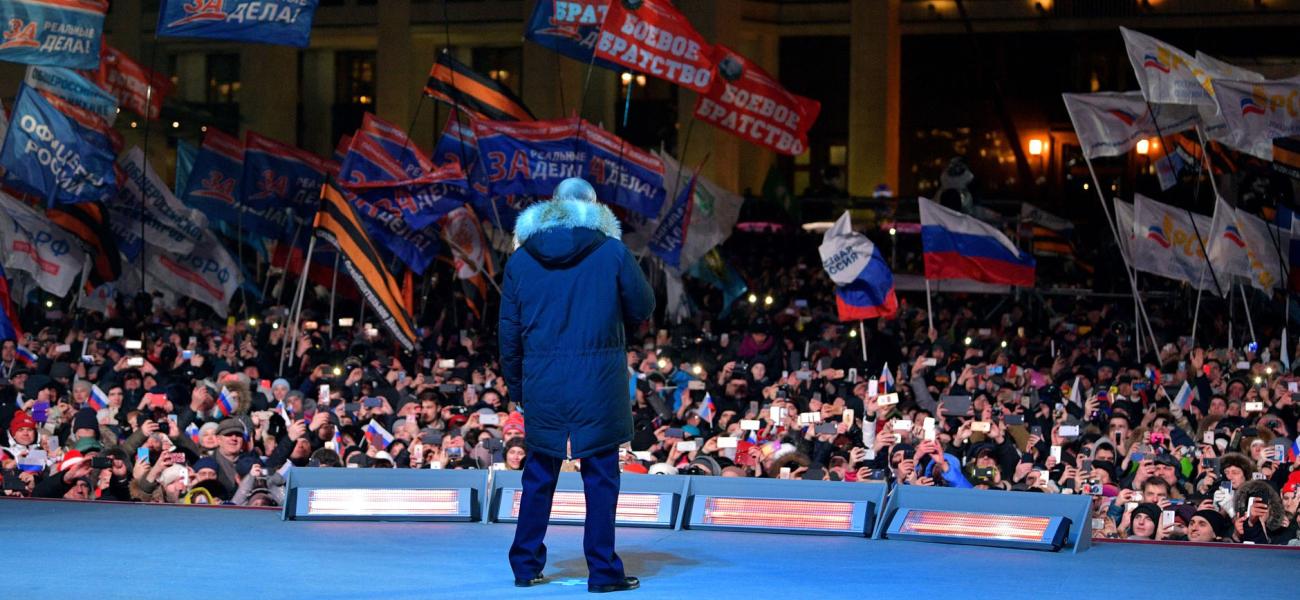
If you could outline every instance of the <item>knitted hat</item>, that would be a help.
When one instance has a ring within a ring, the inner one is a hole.
[[[525,433],[524,417],[523,413],[515,412],[508,416],[502,428],[503,432],[512,430],[517,431],[522,434]]]
[[[87,408],[83,408],[74,415],[72,426],[73,431],[84,429],[98,430],[98,424],[96,416],[96,412],[92,409]]]
[[[215,458],[209,456],[205,456],[194,463],[194,469],[196,472],[206,468],[218,473],[220,470],[219,464]]]
[[[1205,509],[1207,510],[1200,510],[1194,513],[1192,517],[1200,517],[1206,520],[1211,526],[1217,538],[1221,538],[1227,536],[1229,532],[1229,520],[1216,510]]]
[[[36,424],[33,418],[25,411],[16,411],[11,421],[9,427],[9,431],[11,435],[15,434],[20,430],[24,428],[36,429]]]
[[[1133,509],[1130,519],[1130,534],[1132,534],[1133,525],[1132,524],[1138,514],[1145,514],[1150,518],[1153,524],[1158,524],[1160,519],[1161,511],[1160,507],[1156,504],[1152,503],[1142,503]]]

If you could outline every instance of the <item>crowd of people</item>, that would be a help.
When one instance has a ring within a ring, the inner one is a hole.
[[[898,317],[859,325],[837,322],[831,285],[816,260],[815,239],[800,234],[775,242],[739,233],[727,246],[754,294],[722,312],[720,295],[688,284],[697,316],[680,323],[645,323],[628,335],[629,398],[636,434],[621,454],[624,473],[826,480],[1087,495],[1093,500],[1092,530],[1100,538],[1296,545],[1300,481],[1296,449],[1300,390],[1276,329],[1260,314],[1260,344],[1228,348],[1224,315],[1206,316],[1200,339],[1181,337],[1183,299],[1147,303],[1163,347],[1137,355],[1127,304],[1071,298],[1068,303],[1035,301],[1032,297],[938,295],[928,316],[924,296],[902,293]],[[327,297],[308,294],[302,331],[292,331],[278,306],[239,319],[217,320],[200,305],[160,306],[140,298],[120,303],[110,315],[24,312],[25,335],[0,346],[0,421],[8,433],[0,458],[6,496],[277,507],[284,499],[284,473],[291,467],[482,469],[520,470],[527,454],[527,417],[516,408],[500,372],[492,318],[478,322],[431,311],[418,351],[402,352],[363,319],[345,327],[326,318]]]

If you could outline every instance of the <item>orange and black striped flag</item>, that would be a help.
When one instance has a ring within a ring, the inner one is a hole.
[[[403,293],[395,278],[386,267],[345,195],[330,182],[322,187],[321,206],[315,217],[315,234],[335,246],[341,253],[344,267],[379,318],[402,346],[408,350],[414,350],[418,341],[412,318],[403,301]]]
[[[91,288],[116,280],[121,276],[121,260],[114,236],[109,226],[107,212],[101,204],[93,202],[62,204],[46,210],[47,218],[79,239],[93,258],[94,263],[87,282]]]
[[[475,72],[446,52],[441,52],[430,72],[424,92],[427,96],[465,111],[477,118],[500,121],[534,121],[535,117],[517,96],[499,82]]]

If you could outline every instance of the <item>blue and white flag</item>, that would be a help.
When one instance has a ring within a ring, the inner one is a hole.
[[[836,286],[836,298],[840,321],[848,321],[890,317],[897,312],[898,306],[892,273],[878,249],[866,236],[853,231],[849,212],[847,210],[825,234],[819,250],[824,268]]]
[[[165,0],[160,10],[156,33],[157,37],[190,37],[291,46],[306,48],[309,44],[312,23],[318,0]]]
[[[178,193],[185,204],[206,214],[211,220],[232,224],[238,224],[240,208],[239,198],[243,167],[244,144],[238,139],[213,128],[209,128],[191,168],[191,176],[187,179],[184,189]]]
[[[694,193],[697,179],[693,176],[686,186],[677,197],[669,211],[659,223],[647,245],[650,251],[674,268],[680,268],[682,250],[685,245],[690,224]]]
[[[241,190],[242,204],[260,215],[260,219],[254,218],[250,224],[249,215],[245,215],[244,227],[259,235],[283,241],[289,240],[297,227],[309,227],[319,204],[320,191],[326,177],[327,166],[323,160],[305,151],[251,132],[246,137]]]
[[[110,126],[116,121],[118,103],[116,98],[76,71],[68,68],[33,65],[28,67],[24,80],[27,86],[55,96],[102,119]]]
[[[0,39],[0,60],[21,63],[93,70],[99,65],[104,19],[108,6],[107,0],[4,0],[0,5],[0,26],[4,27]]]
[[[0,165],[5,171],[5,181],[22,191],[45,198],[47,205],[108,200],[115,196],[117,185],[113,170],[114,154],[111,130],[97,117],[54,96],[47,95],[25,85],[20,89],[8,132],[0,149]]]
[[[599,32],[607,13],[609,0],[581,0],[562,2],[555,2],[551,0],[539,0],[526,26],[525,35],[526,39],[584,64],[593,62],[593,55]],[[607,69],[622,70],[621,66],[597,57],[593,63]]]
[[[189,177],[193,169],[194,163],[199,152],[199,147],[192,143],[184,140],[179,140],[177,144],[176,153],[176,163],[175,176],[173,190],[179,197],[183,194],[187,185]]]

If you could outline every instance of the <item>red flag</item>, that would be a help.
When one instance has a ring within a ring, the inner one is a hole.
[[[121,105],[151,120],[158,119],[164,99],[173,91],[174,86],[168,78],[139,64],[122,52],[106,44],[102,44],[99,70],[82,72],[105,90],[117,98]],[[152,90],[148,89],[152,83]]]
[[[645,0],[636,8],[627,8],[628,2],[611,1],[595,50],[597,57],[665,80],[701,93],[707,92],[712,84],[714,69],[714,49],[693,27],[687,19],[667,0]]]
[[[718,64],[718,78],[708,93],[700,96],[695,107],[695,117],[749,141],[786,155],[797,156],[804,152],[807,145],[807,134],[820,112],[820,102],[793,94],[782,87],[778,81],[753,62],[719,44],[715,51],[720,60]]]

